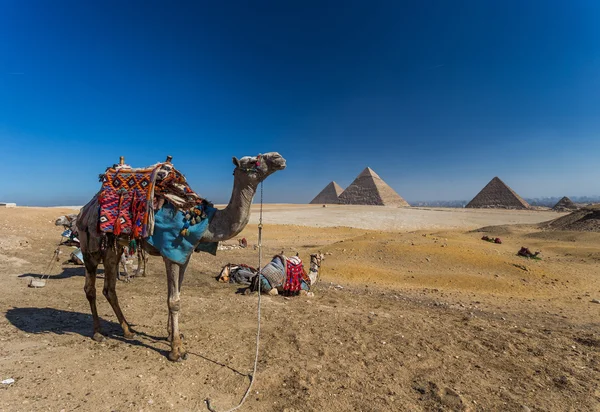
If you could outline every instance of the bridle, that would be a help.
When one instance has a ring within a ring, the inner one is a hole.
[[[238,169],[246,173],[246,174],[255,173],[259,172],[261,164],[262,156],[263,155],[259,154],[256,161],[252,167],[246,168],[239,167],[236,169]],[[235,169],[234,172],[235,174]]]

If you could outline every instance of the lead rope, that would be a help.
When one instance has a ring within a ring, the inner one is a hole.
[[[251,391],[252,386],[255,380],[257,368],[259,352],[261,317],[261,285],[260,272],[256,275],[257,277],[258,288],[257,320],[256,349],[253,371],[251,376],[249,385],[243,397],[237,406],[225,412],[231,412],[240,408],[247,398]],[[262,232],[263,224],[262,226],[263,204],[263,181],[260,184],[260,214],[258,228],[258,248],[259,252],[258,257],[258,267],[260,271],[262,255]],[[209,398],[205,400],[208,409],[212,412],[218,412],[212,406]]]

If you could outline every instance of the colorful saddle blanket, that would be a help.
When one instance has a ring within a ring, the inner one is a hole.
[[[188,185],[184,176],[169,163],[160,163],[150,167],[138,169],[125,165],[117,165],[108,168],[100,178],[102,185],[98,198],[100,206],[99,227],[100,232],[129,235],[133,238],[142,238],[147,237],[153,233],[154,219],[153,221],[154,210],[160,209],[166,200],[182,209],[189,209],[205,203]]]
[[[277,289],[282,293],[291,295],[296,294],[302,289],[306,290],[310,290],[310,280],[303,267],[302,260],[296,256],[289,258],[283,255],[276,255],[269,264],[268,264],[260,271],[258,276],[251,286],[251,290],[257,290],[259,280],[261,283],[261,290],[268,291],[273,288]]]
[[[286,274],[286,281],[284,287],[284,292],[292,293],[299,292],[301,288],[301,283],[303,279],[303,275],[306,276],[303,266],[302,261],[299,257],[295,256],[287,259]]]
[[[97,196],[97,201],[99,206],[98,229],[99,233],[111,233],[118,236],[127,236],[130,240],[143,238],[160,251],[163,256],[182,264],[186,262],[192,251],[204,251],[216,255],[217,243],[203,243],[199,242],[216,210],[210,203],[199,196],[190,188],[185,177],[168,162],[159,164],[146,168],[132,168],[127,165],[115,165],[106,169],[105,173],[100,175],[101,189]]]

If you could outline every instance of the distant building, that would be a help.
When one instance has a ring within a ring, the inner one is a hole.
[[[498,177],[494,177],[466,206],[468,208],[493,208],[516,209],[531,209],[531,206],[500,179]]]
[[[339,195],[344,191],[335,181],[331,181],[309,204],[337,204]]]
[[[367,166],[348,187],[339,196],[339,203],[343,204],[362,205],[401,206],[406,207],[411,206],[404,199],[382,180],[380,176]]]
[[[578,210],[579,208],[576,204],[571,201],[571,199],[566,196],[565,196],[559,200],[553,207],[552,209],[558,211],[569,211]]]
[[[0,202],[0,207],[8,207],[6,208],[16,207],[16,203],[8,203]]]

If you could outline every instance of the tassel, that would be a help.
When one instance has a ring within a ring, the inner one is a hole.
[[[129,255],[132,256],[134,255],[137,249],[137,244],[135,239],[131,239],[130,243],[129,244]]]

